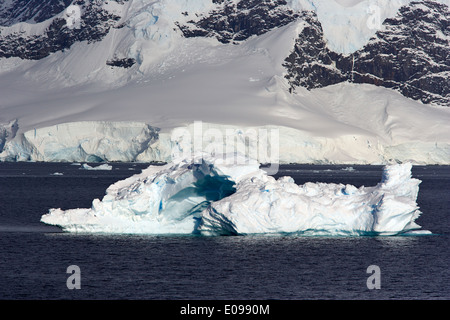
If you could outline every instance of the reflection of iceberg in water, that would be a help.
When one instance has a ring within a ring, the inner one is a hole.
[[[41,218],[41,222],[62,227],[66,231],[81,232],[168,234],[241,235],[245,234],[288,233],[311,235],[363,235],[382,234],[392,235],[416,232],[421,227],[414,222],[420,214],[416,201],[419,189],[420,180],[411,178],[411,164],[386,166],[380,183],[373,187],[357,187],[349,185],[318,183],[295,184],[291,177],[283,177],[277,180],[260,169],[258,163],[236,155],[227,158],[206,156],[180,160],[163,166],[151,166],[140,173],[110,186],[102,200],[94,200],[91,208],[67,210],[53,209]]]

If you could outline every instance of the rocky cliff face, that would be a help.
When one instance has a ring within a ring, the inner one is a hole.
[[[0,58],[18,57],[22,59],[37,60],[44,58],[52,53],[70,48],[74,43],[83,41],[92,42],[101,40],[108,33],[111,28],[115,26],[120,17],[102,9],[101,4],[94,1],[77,0],[72,4],[79,6],[83,13],[83,17],[80,21],[80,25],[73,28],[68,25],[66,19],[61,17],[55,17],[49,19],[50,23],[43,33],[31,36],[27,35],[23,32],[14,32],[0,38]],[[18,15],[16,18],[11,17],[5,24],[9,24],[17,19],[26,21],[33,17],[34,21],[38,22],[57,11],[66,9],[62,2],[57,5],[55,1],[47,3],[47,6],[39,5],[38,1],[35,7],[32,7],[35,1],[23,7],[28,9],[29,14]],[[42,9],[32,16],[34,10]]]
[[[295,20],[300,14],[292,10],[287,6],[287,2],[283,0],[244,0],[236,3],[228,0],[212,0],[212,2],[218,4],[219,8],[209,13],[205,16],[191,20],[185,25],[177,24],[185,37],[215,37],[219,41],[223,43],[237,42],[245,40],[254,35],[260,35],[277,27],[283,26]]]
[[[303,29],[296,39],[293,51],[286,59],[284,65],[288,71],[286,76],[291,86],[291,93],[295,88],[300,86],[308,89],[312,89],[326,86],[338,83],[349,79],[349,75],[340,67],[345,57],[328,49],[323,33],[321,25],[314,12],[305,12],[302,17]]]
[[[71,4],[72,0],[48,0],[44,1],[40,0],[9,0],[0,5],[0,26],[10,26],[16,23],[22,22],[39,23],[51,18],[65,9]]]
[[[424,103],[433,103],[450,106],[450,86],[449,82],[450,72],[450,14],[448,6],[431,1],[415,1],[401,8],[396,17],[384,21],[382,30],[378,31],[366,46],[350,55],[345,56],[331,51],[327,48],[320,23],[315,15],[311,13],[304,16],[305,27],[297,38],[294,50],[287,58],[284,64],[287,70],[287,78],[291,86],[291,91],[300,86],[310,89],[326,86],[344,81],[348,81],[356,83],[367,83],[394,89],[406,96]]]

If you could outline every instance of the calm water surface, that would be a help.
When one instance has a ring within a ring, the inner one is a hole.
[[[0,299],[202,299],[264,299],[298,300],[303,299],[450,299],[449,245],[450,223],[450,166],[426,166],[414,167],[413,176],[422,180],[418,202],[423,214],[417,221],[425,230],[430,230],[434,235],[391,237],[309,237],[287,236],[248,236],[226,237],[116,235],[90,235],[62,233],[59,228],[42,224],[39,220],[50,208],[68,208],[90,207],[93,198],[101,198],[109,185],[140,171],[146,164],[113,164],[112,171],[96,171],[80,170],[80,166],[67,164],[39,163],[0,163]],[[299,183],[319,181],[371,186],[380,181],[382,166],[310,166],[282,166],[279,175],[290,175]],[[69,290],[65,284],[69,276],[65,271],[69,265],[78,265],[81,271],[81,290]],[[381,290],[368,290],[366,283],[368,277],[367,268],[370,264],[380,266]]]

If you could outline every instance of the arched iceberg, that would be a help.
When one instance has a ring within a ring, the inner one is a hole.
[[[351,185],[318,183],[308,183],[298,186],[291,177],[275,178],[266,174],[255,161],[235,154],[229,157],[204,155],[175,161],[163,166],[151,166],[140,173],[110,186],[102,200],[95,199],[90,209],[75,209],[64,211],[60,209],[51,209],[49,213],[42,216],[41,221],[47,224],[61,226],[65,231],[76,232],[166,234],[237,235],[276,233],[292,233],[310,235],[394,235],[412,232],[421,228],[414,222],[420,214],[416,201],[421,181],[411,177],[412,164],[401,164],[385,166],[381,183],[372,187],[356,187]]]

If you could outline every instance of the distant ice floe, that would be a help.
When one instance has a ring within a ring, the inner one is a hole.
[[[84,165],[81,165],[80,169],[87,170],[112,170],[113,167],[112,166],[107,164],[103,164],[98,166],[94,166],[94,167],[87,164],[82,164]]]
[[[102,200],[94,199],[91,208],[66,210],[52,209],[40,219],[47,224],[59,226],[69,232],[151,234],[244,235],[259,234],[340,235],[392,235],[426,233],[415,221],[421,213],[416,202],[421,181],[411,177],[412,164],[399,164],[386,166],[380,183],[372,187],[308,182],[298,186],[291,177],[274,178],[261,169],[258,162],[236,154],[224,156],[203,155],[180,159],[163,166],[151,166],[137,174],[110,186]]]

